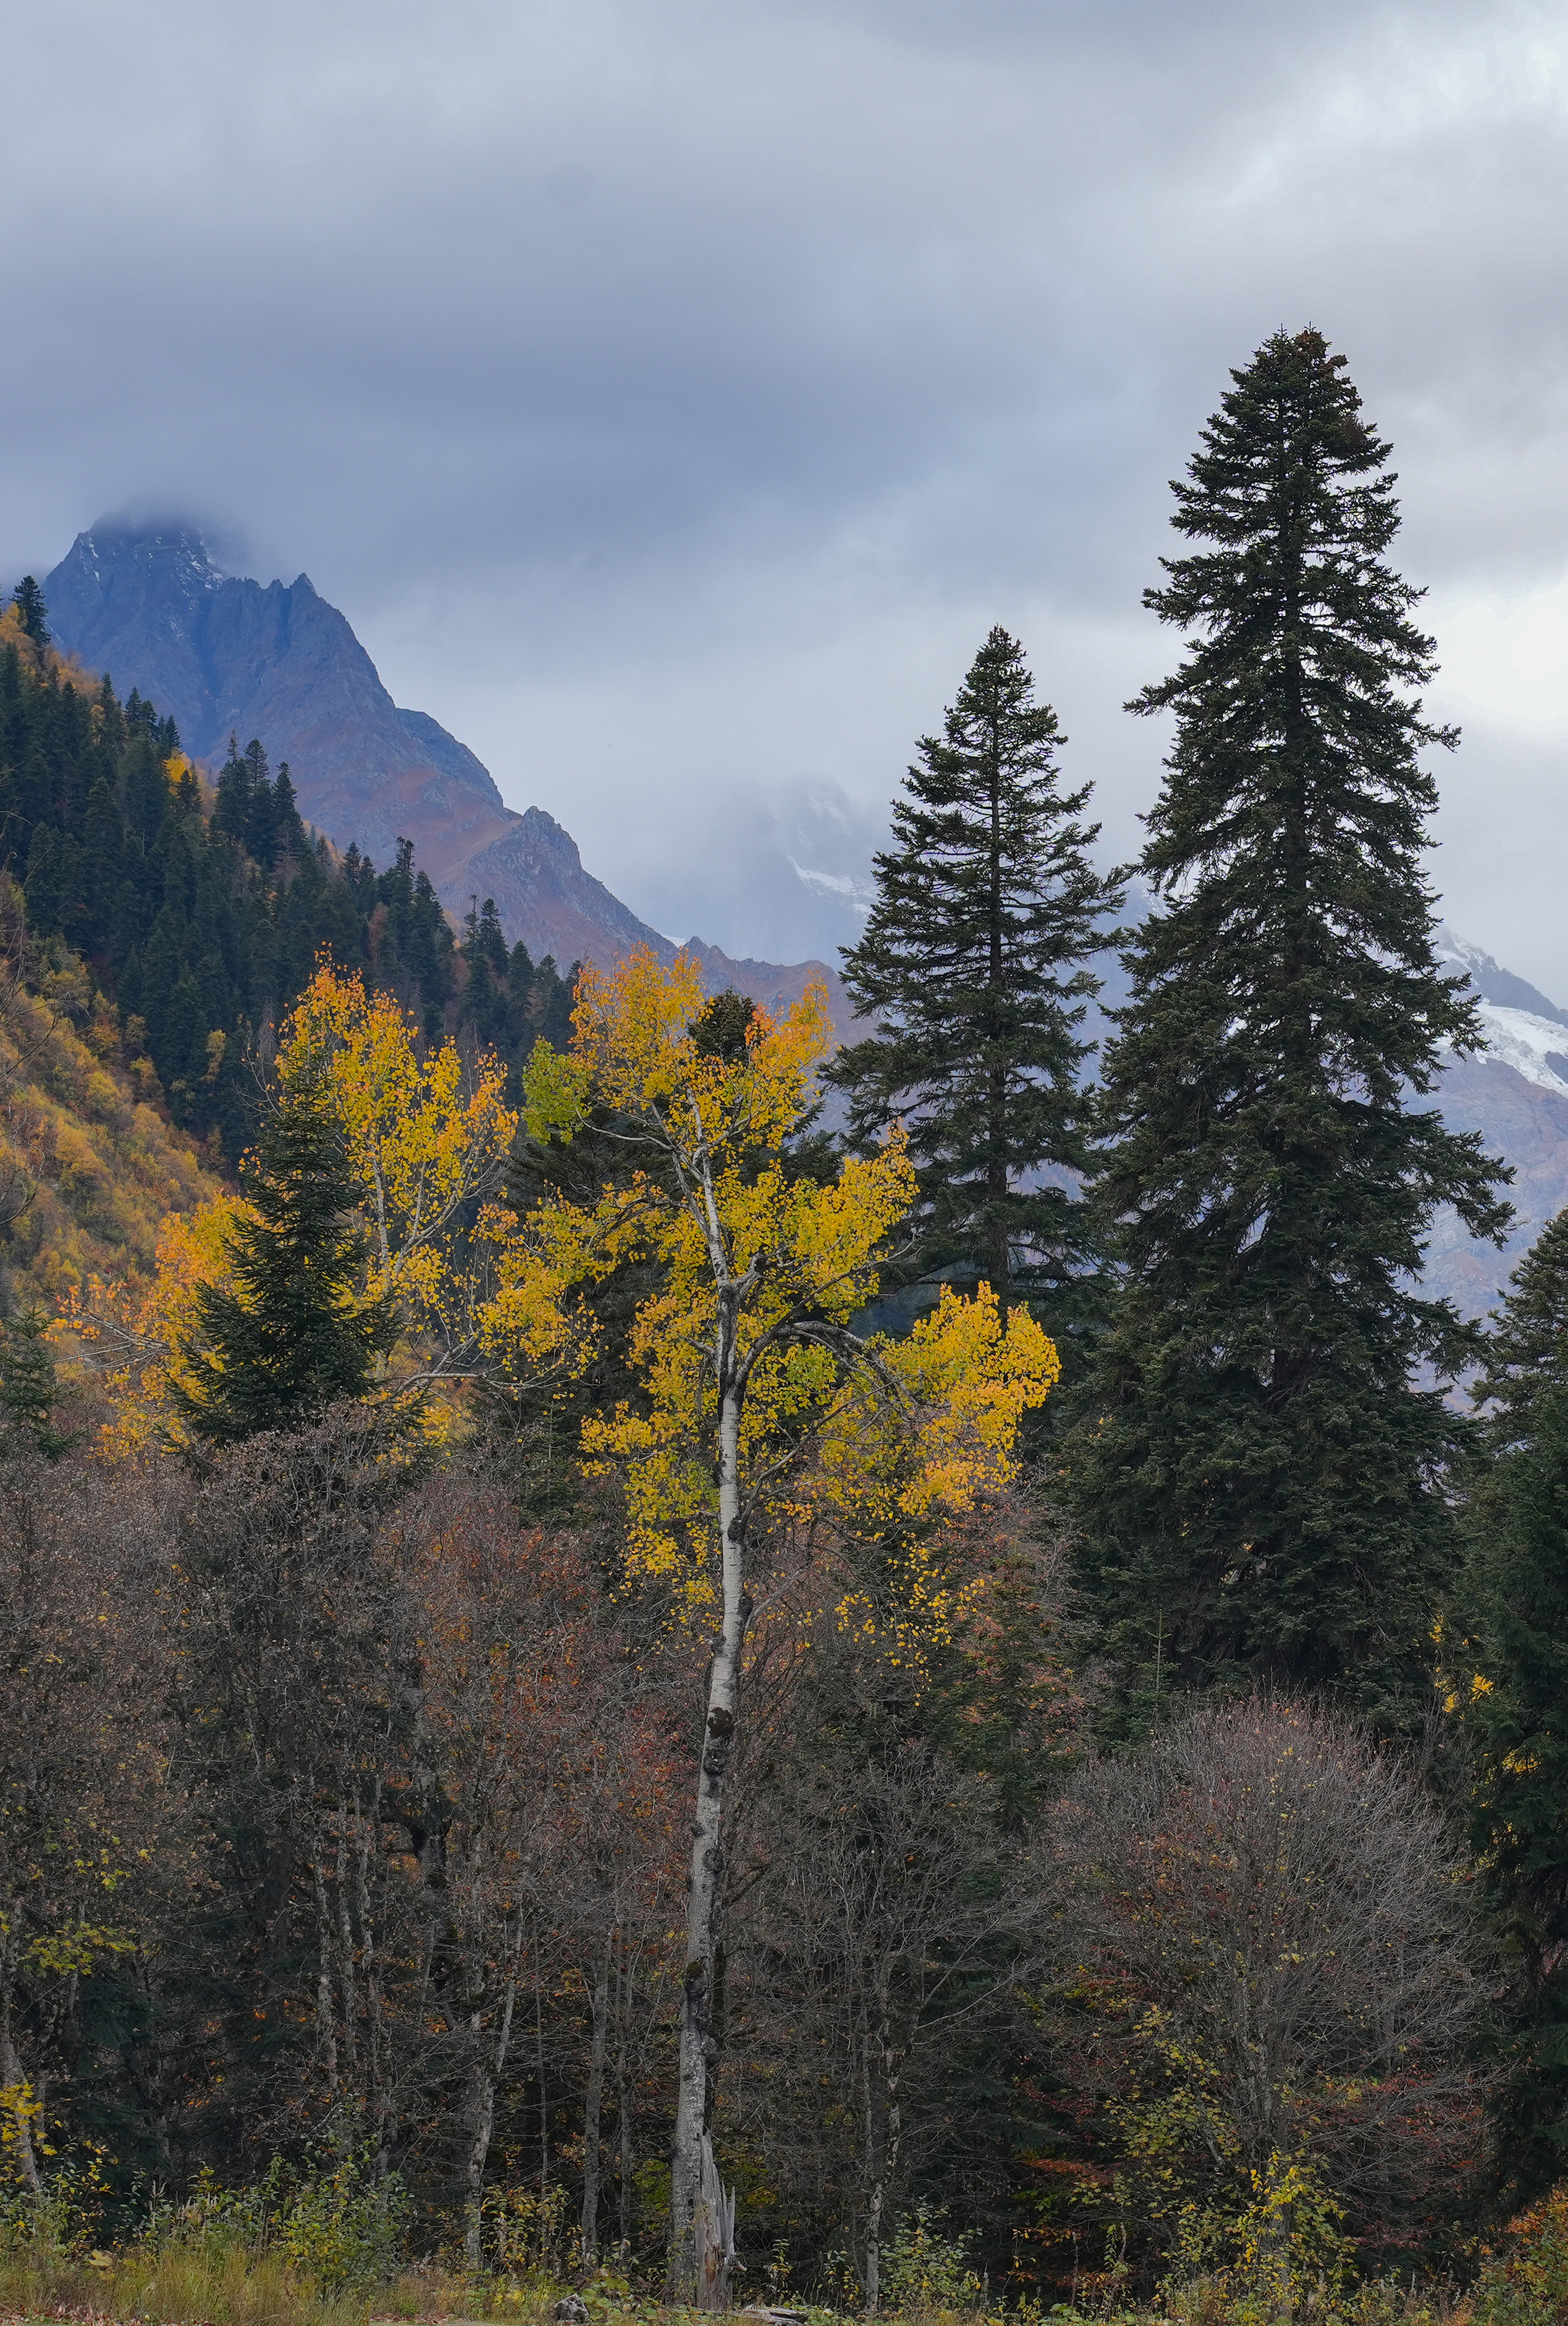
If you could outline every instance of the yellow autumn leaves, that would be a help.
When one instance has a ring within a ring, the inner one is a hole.
[[[967,1299],[944,1288],[935,1310],[902,1340],[853,1332],[914,1195],[914,1174],[898,1134],[870,1157],[846,1158],[826,1185],[803,1169],[789,1143],[808,1115],[830,1034],[820,989],[775,1022],[759,1011],[723,1040],[708,1040],[698,963],[637,954],[609,972],[582,972],[571,1050],[535,1049],[525,1081],[527,1132],[559,1153],[586,1135],[599,1171],[593,1193],[547,1192],[519,1219],[498,1197],[518,1123],[493,1059],[467,1065],[450,1043],[424,1055],[396,1003],[323,965],[282,1033],[278,1100],[324,1077],[353,1156],[367,1257],[363,1298],[396,1299],[403,1336],[387,1362],[387,1387],[460,1382],[483,1367],[537,1394],[565,1391],[599,1359],[607,1330],[595,1291],[623,1270],[652,1286],[635,1308],[623,1354],[642,1394],[582,1420],[581,1460],[625,1481],[633,1563],[699,1581],[715,1537],[715,1385],[724,1363],[742,1383],[736,1452],[747,1517],[827,1514],[860,1526],[964,1506],[1013,1475],[1019,1421],[1056,1380],[1056,1351],[1026,1310],[1004,1317],[988,1289]],[[124,1452],[181,1439],[175,1391],[200,1361],[198,1298],[202,1286],[228,1287],[228,1241],[245,1198],[227,1196],[164,1224],[152,1292],[135,1305],[98,1286],[71,1320],[97,1350],[116,1399],[116,1440]]]
[[[823,994],[816,988],[779,1023],[758,1012],[729,1043],[707,1046],[698,964],[684,958],[667,970],[645,953],[580,982],[571,1056],[536,1051],[527,1079],[526,1120],[533,1139],[567,1141],[588,1130],[624,1162],[591,1202],[549,1196],[519,1222],[499,1257],[500,1285],[481,1328],[496,1354],[517,1374],[581,1374],[600,1353],[593,1288],[628,1265],[647,1269],[656,1288],[637,1306],[626,1353],[645,1395],[585,1419],[580,1447],[589,1470],[617,1472],[628,1494],[630,1558],[646,1571],[684,1574],[700,1591],[716,1540],[719,1463],[738,1461],[743,1517],[829,1514],[861,1526],[967,1504],[1014,1475],[1018,1423],[1057,1379],[1056,1351],[1026,1311],[1004,1318],[988,1288],[968,1300],[944,1289],[937,1309],[904,1340],[853,1335],[850,1324],[878,1289],[877,1262],[914,1198],[914,1178],[901,1134],[870,1158],[845,1159],[826,1186],[793,1165],[788,1142],[808,1114],[828,1037]],[[718,1445],[721,1381],[740,1382],[733,1458]]]
[[[361,1192],[359,1216],[369,1256],[361,1296],[368,1304],[389,1295],[396,1301],[403,1335],[386,1362],[386,1387],[395,1390],[462,1379],[476,1359],[492,1245],[473,1231],[497,1191],[518,1119],[504,1102],[504,1075],[492,1059],[469,1072],[450,1043],[421,1059],[411,1023],[390,996],[367,992],[361,979],[322,965],[283,1030],[276,1075],[280,1104],[314,1077],[322,1076],[344,1129]],[[110,1447],[126,1454],[187,1439],[175,1391],[198,1382],[203,1357],[198,1301],[203,1287],[231,1290],[228,1241],[249,1207],[241,1195],[223,1195],[192,1214],[167,1218],[161,1229],[154,1283],[141,1300],[96,1280],[66,1318],[96,1359],[116,1401]]]

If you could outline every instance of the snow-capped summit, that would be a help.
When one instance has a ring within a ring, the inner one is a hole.
[[[1534,1085],[1568,1097],[1568,1015],[1529,983],[1501,966],[1489,955],[1445,924],[1438,932],[1438,958],[1465,973],[1477,998],[1477,1009],[1486,1033],[1486,1057],[1508,1066]]]
[[[1478,997],[1485,1002],[1531,1014],[1556,1024],[1560,1028],[1568,1029],[1568,1012],[1561,1009],[1529,982],[1500,966],[1493,957],[1444,923],[1437,932],[1437,956],[1440,962],[1464,972]]]
[[[1483,1000],[1478,1003],[1478,1013],[1485,1028],[1488,1057],[1509,1065],[1526,1081],[1568,1097],[1568,1030],[1559,1019],[1545,1018],[1534,1011],[1498,1005]]]

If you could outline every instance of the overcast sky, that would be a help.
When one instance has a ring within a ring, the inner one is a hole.
[[[769,845],[842,870],[868,842],[908,758],[995,620],[1020,634],[1122,853],[1158,783],[1161,737],[1118,709],[1174,646],[1139,605],[1167,543],[1168,487],[1227,377],[1272,327],[1313,321],[1348,355],[1369,415],[1394,441],[1406,519],[1399,561],[1428,598],[1445,668],[1433,707],[1466,730],[1443,783],[1438,879],[1460,929],[1568,1000],[1568,19],[1560,6],[1324,0],[4,0],[0,574],[46,569],[103,513],[182,513],[216,530],[236,571],[311,578],[349,617],[398,701],[431,712],[481,754],[513,804],[545,805],[578,836],[589,866],[658,926],[777,952],[784,907],[747,903]]]

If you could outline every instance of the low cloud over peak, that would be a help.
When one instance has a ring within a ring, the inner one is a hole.
[[[1568,990],[1551,866],[1567,841],[1568,674],[1533,669],[1526,723],[1503,635],[1556,584],[1568,524],[1560,250],[1540,226],[1561,204],[1568,34],[1544,6],[1212,5],[931,0],[579,0],[579,5],[279,6],[260,15],[70,0],[14,22],[3,107],[14,218],[4,256],[12,417],[0,462],[0,572],[48,570],[96,509],[187,511],[222,571],[311,577],[355,624],[397,700],[422,702],[491,768],[509,801],[557,812],[613,887],[659,926],[719,928],[752,861],[752,838],[817,786],[835,785],[872,834],[907,760],[994,619],[1022,635],[1123,852],[1158,781],[1159,737],[1118,705],[1172,651],[1138,604],[1167,544],[1168,487],[1237,363],[1271,328],[1313,317],[1349,355],[1370,414],[1394,437],[1408,520],[1402,550],[1450,664],[1439,708],[1465,721],[1466,749],[1441,772],[1453,849],[1439,869],[1457,918],[1547,985]]]

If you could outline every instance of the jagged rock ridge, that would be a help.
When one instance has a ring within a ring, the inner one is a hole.
[[[230,733],[263,739],[274,762],[287,759],[303,814],[340,847],[355,842],[378,863],[389,863],[405,835],[450,910],[460,916],[472,899],[494,896],[509,938],[524,940],[535,958],[610,960],[642,944],[670,958],[676,949],[583,868],[575,841],[546,811],[509,809],[479,758],[427,714],[396,706],[345,616],[319,595],[307,575],[265,584],[220,572],[199,532],[180,525],[140,526],[105,521],[81,534],[43,585],[56,642],[90,668],[109,671],[122,694],[135,687],[177,721],[187,749],[208,764],[223,757]],[[822,977],[840,1011],[839,982],[823,964],[741,962],[693,940],[713,985],[736,982],[766,1007],[796,998],[813,976]]]

